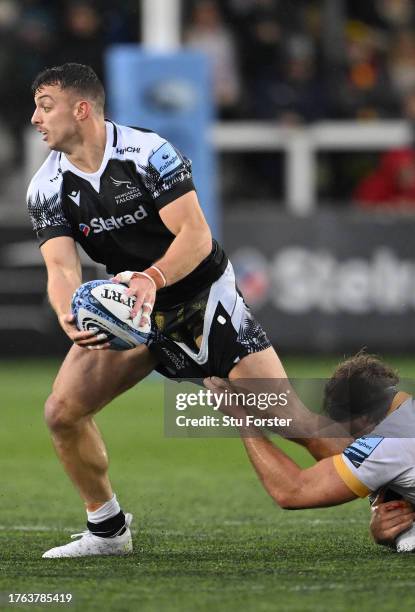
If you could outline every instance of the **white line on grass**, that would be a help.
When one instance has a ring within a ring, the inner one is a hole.
[[[67,532],[71,533],[80,532],[80,524],[76,527],[61,527],[41,525],[0,525],[0,531],[10,531],[41,532]],[[136,530],[131,530],[132,534],[136,533]]]

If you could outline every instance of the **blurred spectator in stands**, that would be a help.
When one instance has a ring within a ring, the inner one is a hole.
[[[58,50],[56,55],[55,64],[62,64],[66,62],[76,62],[91,65],[102,80],[104,77],[103,56],[104,52],[104,35],[100,15],[94,3],[90,0],[71,0],[67,3],[63,18],[63,30]]]
[[[369,2],[360,0],[348,0],[349,16],[362,21],[369,25],[385,32],[392,31],[415,26],[415,8],[413,0],[373,0]]]
[[[281,64],[281,44],[283,37],[283,33],[280,21],[281,16],[278,10],[280,4],[272,0],[258,0],[245,7],[245,12],[240,14],[241,18],[239,24],[239,54],[244,77],[244,96],[242,103],[245,115],[250,118],[263,118],[267,116],[269,100],[272,95],[271,89],[279,75]]]
[[[262,100],[260,107],[256,109],[256,116],[262,119],[276,120],[287,125],[294,125],[306,122],[311,122],[325,117],[327,110],[327,94],[324,81],[318,78],[315,62],[315,53],[311,39],[303,35],[292,35],[288,40],[282,55],[283,60],[279,78],[276,74],[273,80],[270,80],[267,90],[267,98]]]
[[[13,58],[17,48],[15,33],[15,29],[20,13],[20,6],[13,0],[0,0],[0,83],[5,84],[12,83],[13,71]],[[16,105],[16,101],[13,99],[14,95],[11,88],[4,86],[0,98],[0,179],[6,176],[12,167],[16,154],[16,150],[11,123],[13,116],[12,108]],[[0,182],[4,185],[3,181]]]
[[[414,141],[413,145],[389,151],[381,156],[379,166],[368,176],[359,183],[354,194],[354,200],[362,207],[369,209],[411,209],[415,211],[415,88],[404,98],[403,114],[411,124],[414,136]]]
[[[231,30],[225,25],[217,3],[213,0],[201,0],[194,5],[191,22],[185,34],[185,40],[188,46],[204,52],[210,59],[212,67],[215,97],[221,117],[232,115],[238,103],[240,94],[239,69],[237,62],[235,41]]]
[[[53,11],[46,0],[23,0],[19,3],[14,3],[19,13],[19,19],[13,23],[13,30],[5,34],[2,31],[0,45],[1,49],[6,45],[9,60],[3,65],[2,84],[2,113],[6,118],[8,126],[12,131],[15,141],[15,163],[21,162],[23,155],[23,144],[22,135],[29,122],[33,109],[33,101],[30,89],[30,84],[37,73],[52,61],[54,54],[54,49],[56,25]]]
[[[332,74],[331,83],[332,117],[347,119],[367,119],[392,117],[398,115],[399,103],[390,81],[388,73],[385,69],[381,45],[375,31],[360,22],[348,22],[346,29],[346,51],[345,64]]]
[[[404,30],[398,33],[394,38],[389,51],[388,64],[388,70],[391,82],[396,92],[401,98],[411,91],[415,88],[415,37],[412,31]]]

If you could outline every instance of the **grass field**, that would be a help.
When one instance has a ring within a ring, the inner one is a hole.
[[[41,555],[47,548],[67,542],[71,533],[83,531],[85,519],[81,503],[55,458],[42,417],[42,406],[58,366],[57,362],[0,362],[1,414],[0,443],[1,490],[0,495],[0,608],[20,608],[8,605],[8,593],[73,593],[73,603],[66,607],[73,610],[181,612],[194,611],[341,611],[345,610],[408,611],[415,607],[414,576],[415,556],[397,554],[373,545],[368,534],[368,505],[365,499],[335,509],[295,512],[283,511],[275,507],[257,482],[238,439],[165,439],[163,432],[162,384],[155,378],[117,400],[98,417],[112,459],[111,472],[114,488],[124,508],[135,515],[134,529],[135,553],[129,558],[90,558],[75,560],[42,560]],[[291,376],[327,376],[332,360],[286,360]],[[413,377],[413,359],[392,360],[404,376]],[[306,453],[287,443],[292,455],[304,464],[308,461]],[[41,609],[37,606],[25,605],[26,609]]]

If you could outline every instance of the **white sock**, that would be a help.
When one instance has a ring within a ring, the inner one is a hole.
[[[108,501],[103,504],[98,510],[91,512],[87,510],[87,516],[88,522],[95,523],[99,523],[115,516],[121,511],[116,495],[114,494],[112,498]]]

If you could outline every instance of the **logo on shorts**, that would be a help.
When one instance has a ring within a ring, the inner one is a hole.
[[[184,355],[177,355],[172,351],[165,347],[161,347],[166,356],[177,371],[181,370],[185,368],[186,362]]]
[[[82,233],[87,238],[91,230],[91,228],[87,225],[83,223],[79,223],[79,228]]]

